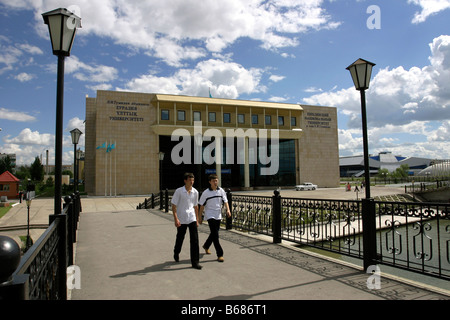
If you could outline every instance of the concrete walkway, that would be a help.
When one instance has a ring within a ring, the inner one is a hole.
[[[191,268],[189,253],[189,236],[186,237],[178,264],[173,259],[173,249],[176,231],[171,215],[155,210],[131,210],[133,211],[83,213],[80,220],[75,264],[81,268],[81,289],[74,289],[71,294],[72,300],[100,299],[117,300],[146,300],[150,299],[177,300],[215,300],[219,299],[232,300],[350,300],[389,300],[393,299],[418,300],[450,299],[450,292],[446,295],[396,281],[382,276],[380,289],[369,290],[366,284],[370,275],[360,270],[303,252],[288,245],[276,245],[263,238],[245,235],[236,231],[221,230],[220,237],[224,251],[225,263],[217,263],[214,248],[211,255],[207,255],[201,250],[201,259],[202,271]],[[206,223],[199,227],[200,246],[206,239],[209,231]]]
[[[202,271],[191,268],[189,254],[189,236],[187,234],[178,264],[173,259],[173,249],[176,231],[171,214],[162,213],[158,210],[135,210],[137,204],[144,201],[144,196],[111,198],[97,197],[82,198],[82,209],[76,246],[75,263],[81,270],[81,289],[73,289],[68,296],[73,300],[139,300],[230,300],[358,300],[387,300],[400,299],[409,300],[450,299],[450,288],[441,289],[426,288],[398,281],[382,274],[380,289],[367,289],[367,281],[370,275],[365,273],[359,268],[339,263],[328,258],[307,253],[285,242],[281,245],[273,245],[269,237],[251,236],[234,231],[221,230],[220,237],[225,253],[225,263],[216,262],[215,250],[211,247],[212,255],[205,255],[201,249]],[[30,214],[32,224],[48,223],[48,216],[53,213],[53,199],[35,199],[32,203]],[[12,208],[0,221],[0,226],[26,224],[26,204],[22,203]],[[206,223],[199,227],[200,246],[206,240],[209,231]],[[26,230],[0,232],[11,237],[11,232],[26,234]],[[346,192],[336,189],[336,195]],[[301,196],[302,192],[293,192]]]

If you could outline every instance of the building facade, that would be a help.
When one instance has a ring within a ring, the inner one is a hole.
[[[270,187],[286,187],[309,181],[324,187],[337,187],[339,183],[339,164],[337,126],[337,113],[336,108],[291,104],[144,93],[109,91],[97,91],[97,98],[86,98],[86,130],[85,171],[86,191],[91,195],[101,195],[112,196],[156,193],[162,188],[174,189],[182,184],[182,173],[193,172],[196,177],[196,187],[201,190],[208,186],[207,177],[212,172],[219,176],[222,187],[237,190]]]

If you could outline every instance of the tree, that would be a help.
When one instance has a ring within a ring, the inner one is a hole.
[[[12,173],[12,165],[11,158],[8,156],[4,157],[3,156],[0,160],[0,174],[4,173],[4,172],[8,171]]]
[[[408,177],[409,169],[409,165],[405,164],[402,165],[393,172],[394,176],[398,178],[404,178]]]
[[[44,177],[44,167],[41,163],[39,157],[36,157],[34,162],[32,164],[30,170],[31,179],[34,181],[42,181]]]

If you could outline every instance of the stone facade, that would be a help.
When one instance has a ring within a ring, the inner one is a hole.
[[[224,135],[227,129],[255,130],[258,134],[262,130],[277,130],[280,139],[296,139],[296,183],[312,182],[322,187],[337,187],[339,183],[339,168],[337,126],[337,113],[335,108],[264,102],[141,93],[110,91],[98,91],[95,98],[86,98],[86,133],[85,172],[86,190],[89,195],[112,196],[156,193],[159,189],[159,135],[169,136],[177,129],[184,129],[190,135],[194,135],[194,120],[199,116],[203,132],[210,129],[216,129]],[[239,187],[251,187],[247,178],[245,184]],[[247,176],[248,166],[245,166]]]

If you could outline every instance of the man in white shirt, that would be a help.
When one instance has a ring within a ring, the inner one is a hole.
[[[184,173],[184,186],[177,189],[176,190],[172,198],[172,209],[175,225],[177,228],[176,240],[174,250],[174,259],[177,263],[179,261],[179,257],[187,228],[189,228],[190,240],[190,254],[192,267],[196,269],[203,269],[199,264],[199,253],[198,230],[197,231],[198,223],[198,191],[193,187],[194,181],[194,175],[191,173]]]
[[[227,217],[231,216],[225,191],[222,188],[218,187],[218,179],[217,175],[213,174],[209,176],[210,188],[206,189],[202,194],[199,201],[201,206],[199,212],[199,217],[202,217],[203,210],[205,213],[205,220],[207,220],[211,232],[203,247],[205,250],[206,254],[211,254],[209,248],[213,243],[215,248],[219,262],[224,262],[223,251],[219,241],[219,232],[222,216],[221,212],[223,204],[225,206],[227,213]]]

